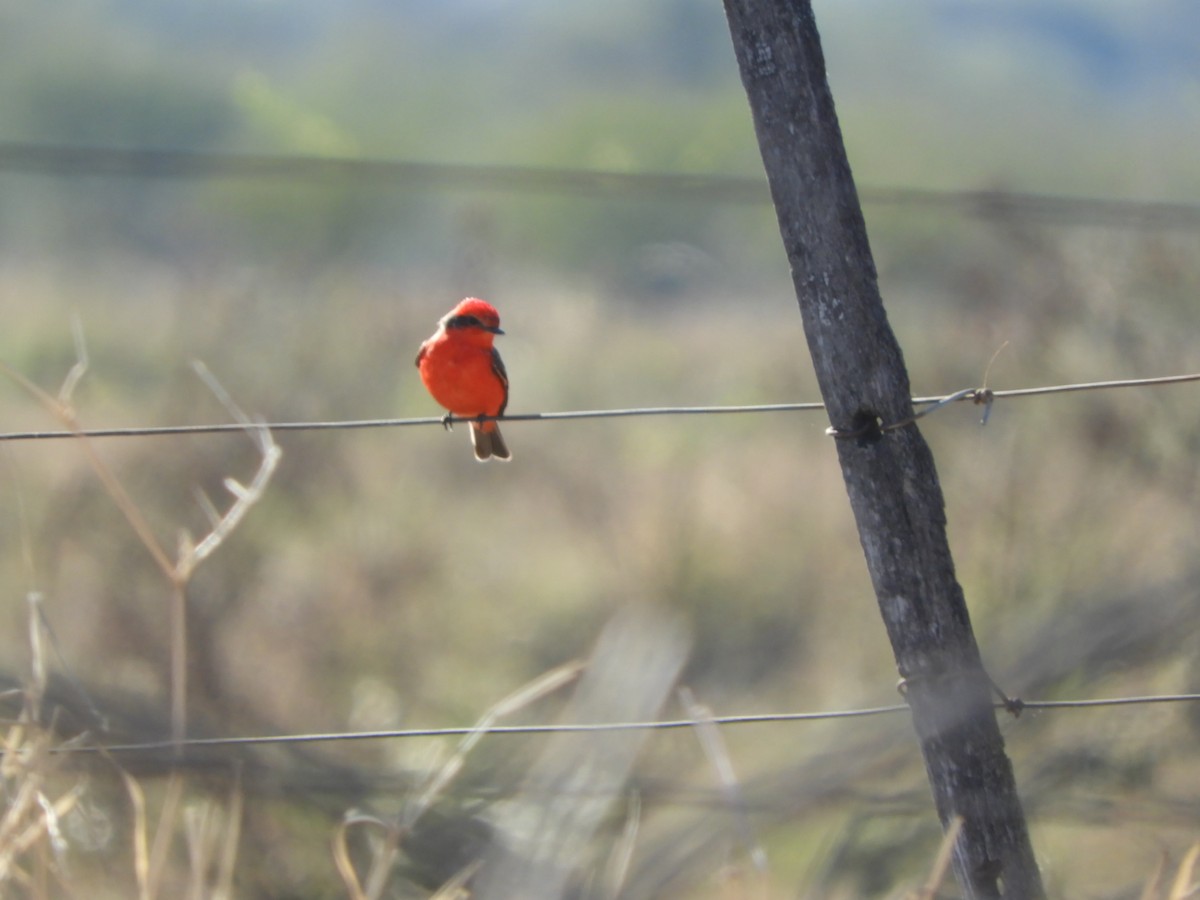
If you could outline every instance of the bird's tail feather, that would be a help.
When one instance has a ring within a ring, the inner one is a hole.
[[[507,461],[511,459],[511,455],[497,425],[493,422],[487,422],[486,427],[478,423],[472,423],[471,430],[472,442],[476,459],[480,461],[485,461],[492,458],[499,460]]]

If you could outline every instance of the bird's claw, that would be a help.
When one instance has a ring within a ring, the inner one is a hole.
[[[447,413],[442,419],[443,428],[447,431],[453,431],[452,413]]]

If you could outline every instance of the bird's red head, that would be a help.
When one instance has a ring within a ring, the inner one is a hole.
[[[465,329],[476,328],[495,334],[504,334],[499,325],[500,320],[498,311],[489,303],[479,298],[469,297],[460,302],[442,321],[445,328],[450,329],[460,328]]]

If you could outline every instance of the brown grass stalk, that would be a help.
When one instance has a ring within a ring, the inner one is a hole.
[[[230,507],[213,521],[209,533],[197,543],[185,531],[180,535],[177,560],[172,562],[141,510],[83,432],[83,428],[71,401],[72,394],[88,369],[88,358],[81,328],[75,323],[76,360],[56,397],[43,390],[23,375],[2,362],[0,369],[31,395],[76,437],[92,469],[136,536],[170,584],[171,598],[170,650],[171,668],[170,684],[172,737],[178,744],[186,737],[187,657],[187,606],[186,587],[197,565],[211,555],[236,528],[250,508],[260,499],[277,467],[281,452],[267,428],[253,424],[201,362],[194,363],[195,371],[226,409],[244,429],[261,453],[260,465],[249,487],[228,477],[223,484],[235,500]]]

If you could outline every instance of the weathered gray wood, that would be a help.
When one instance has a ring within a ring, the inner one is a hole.
[[[955,851],[955,872],[970,898],[1041,898],[1044,894],[1011,770],[991,703],[990,682],[984,670],[948,544],[943,497],[931,453],[915,423],[884,431],[877,426],[905,422],[912,414],[910,386],[902,354],[883,307],[863,219],[826,78],[824,60],[809,0],[725,0],[726,12],[802,314],[806,337],[832,425],[846,436],[836,440],[839,459],[877,599],[907,691],[938,814],[945,826],[957,815],[965,820]]]

